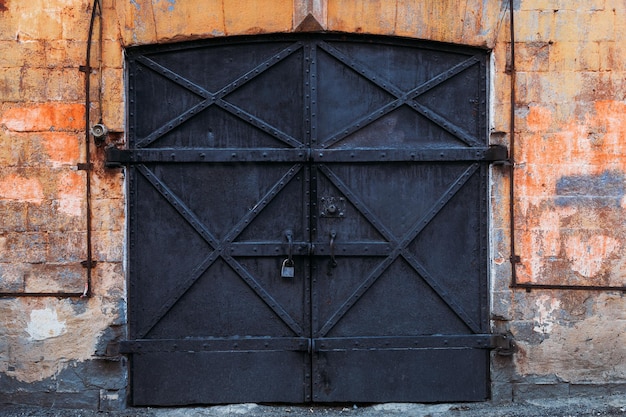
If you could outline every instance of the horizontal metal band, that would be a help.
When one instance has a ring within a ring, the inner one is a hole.
[[[423,349],[511,349],[511,339],[504,335],[494,334],[474,334],[472,335],[436,335],[407,337],[362,337],[306,338],[260,337],[226,338],[166,339],[145,339],[121,341],[119,345],[119,353],[126,354],[135,354],[165,352],[182,352],[186,353],[205,352],[276,351],[298,351],[307,352],[369,350],[400,350]]]
[[[115,148],[107,148],[106,163],[107,167],[118,167],[122,165],[137,163],[162,163],[201,162],[215,163],[238,162],[301,162],[309,160],[315,162],[448,162],[470,161],[503,162],[508,158],[506,147],[498,146],[487,147],[414,149],[367,149],[363,148],[311,150],[303,148],[247,148],[225,149],[208,148],[188,149],[139,149],[123,150]]]
[[[504,161],[507,159],[507,148],[500,146],[490,146],[492,147],[444,148],[418,149],[365,149],[361,148],[351,149],[335,149],[313,150],[311,153],[311,160],[318,162],[379,162],[383,161],[400,162],[432,162],[483,161],[487,162]]]
[[[212,163],[239,162],[301,162],[309,159],[309,149],[256,148],[218,149],[213,148],[207,149],[142,149],[122,150],[114,148],[108,148],[106,156],[106,165],[110,167],[138,163],[167,163],[196,162],[201,163],[205,162]]]
[[[505,336],[490,334],[474,334],[472,335],[442,335],[403,337],[356,337],[334,338],[324,338],[314,339],[313,348],[314,351],[336,351],[359,350],[395,350],[453,348],[492,349],[501,347],[504,343],[500,340]]]
[[[155,353],[156,352],[218,352],[241,351],[308,351],[310,344],[310,339],[306,338],[257,337],[243,337],[241,338],[209,338],[187,339],[144,339],[121,341],[119,349],[120,353],[127,354]]]
[[[374,256],[388,256],[393,249],[392,244],[384,242],[351,242],[347,243],[334,243],[334,253],[337,257],[346,256],[357,256],[361,257]],[[229,245],[230,255],[235,256],[286,256],[288,253],[288,243],[258,242],[236,242]],[[295,256],[330,256],[330,243],[309,243],[301,241],[296,241],[292,243],[292,254]]]

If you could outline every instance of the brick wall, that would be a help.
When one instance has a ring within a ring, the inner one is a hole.
[[[0,393],[7,401],[107,408],[123,405],[126,374],[124,362],[103,359],[107,342],[123,337],[125,321],[123,172],[103,168],[103,150],[92,145],[92,194],[94,267],[91,297],[20,297],[19,293],[83,292],[86,272],[80,263],[86,256],[86,172],[77,170],[77,164],[85,161],[84,74],[78,70],[84,63],[92,1],[84,0],[0,0],[0,292],[17,295],[0,298]],[[518,280],[522,283],[612,286],[624,286],[624,148],[626,141],[626,6],[622,0],[565,1],[559,0],[515,0],[516,101],[515,227]],[[511,69],[508,2],[473,0],[418,1],[286,0],[221,0],[180,2],[103,0],[102,40],[97,19],[92,55],[90,119],[101,120],[113,131],[108,140],[123,144],[124,119],[123,48],[127,46],[221,36],[283,32],[310,29],[403,36],[485,47],[493,50],[492,142],[508,143]],[[626,383],[626,310],[621,292],[510,289],[508,168],[493,169],[492,206],[492,310],[494,329],[513,333],[519,350],[513,357],[493,357],[494,399],[620,391]]]
[[[87,1],[28,1],[2,0],[0,7],[0,292],[17,295],[0,297],[0,399],[15,402],[99,407],[101,396],[103,406],[124,397],[125,375],[120,363],[98,360],[107,341],[118,337],[125,319],[124,278],[121,262],[123,254],[124,207],[121,175],[103,170],[101,149],[93,153],[94,168],[92,186],[94,257],[98,262],[92,277],[93,298],[19,296],[24,294],[61,293],[81,294],[84,290],[87,272],[80,262],[86,260],[86,172],[77,169],[79,163],[85,163],[85,111],[84,74],[78,70],[85,62],[90,6]],[[108,123],[119,130],[122,126],[123,108],[121,96],[121,49],[117,40],[104,56],[103,91],[107,105],[103,110]],[[116,24],[112,33],[105,27],[105,44],[118,37]],[[94,86],[91,97],[97,97],[99,73],[92,76]],[[96,121],[101,111],[96,101],[91,111]]]

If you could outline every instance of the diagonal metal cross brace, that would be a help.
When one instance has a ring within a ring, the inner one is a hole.
[[[481,144],[470,134],[444,117],[413,100],[420,95],[430,90],[470,67],[481,62],[478,56],[472,56],[460,63],[414,88],[405,92],[390,81],[375,72],[368,69],[360,62],[351,58],[326,42],[320,42],[319,47],[343,64],[349,67],[357,74],[366,79],[395,97],[393,101],[378,108],[332,135],[324,142],[323,147],[328,147],[344,139],[351,134],[374,122],[402,105],[407,104],[423,116],[427,118],[470,146],[477,146]]]
[[[238,118],[244,121],[287,144],[292,146],[295,148],[302,148],[304,144],[286,133],[237,106],[222,99],[216,100],[216,105],[232,114]]]
[[[216,92],[212,93],[182,76],[145,56],[140,56],[136,58],[138,62],[175,83],[203,98],[201,102],[170,120],[136,143],[136,147],[146,147],[168,132],[172,130],[223,98],[228,94],[243,86],[264,72],[302,48],[302,42],[296,42],[274,55],[270,57],[249,71],[229,83]],[[268,125],[274,131],[278,129]],[[284,140],[280,137],[276,136],[280,140]]]
[[[302,168],[302,164],[296,164],[289,169],[259,201],[226,235],[221,241],[214,237],[205,225],[182,200],[177,197],[153,172],[144,165],[139,165],[138,168],[141,173],[153,186],[194,229],[197,233],[211,245],[214,249],[201,263],[197,265],[187,277],[179,282],[177,286],[172,291],[171,296],[159,309],[150,322],[137,331],[137,338],[142,338],[164,317],[179,300],[220,256],[246,283],[285,323],[298,337],[303,335],[302,329],[283,307],[271,297],[246,269],[226,252],[227,248],[240,234],[246,226],[252,222],[269,203],[289,182]]]
[[[408,246],[462,187],[478,168],[479,164],[472,164],[452,183],[440,198],[436,201],[428,212],[414,224],[414,225],[399,241],[369,209],[358,196],[353,193],[337,175],[324,165],[318,166],[324,175],[333,183],[385,239],[396,246],[391,252],[368,276],[321,328],[316,337],[322,337],[327,334],[359,299],[378,279],[387,268],[396,260],[398,256],[402,255],[431,288],[466,325],[474,332],[480,331],[479,327],[473,320],[445,289],[434,280],[429,272],[406,250]]]

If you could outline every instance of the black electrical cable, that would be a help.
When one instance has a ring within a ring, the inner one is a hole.
[[[516,267],[520,257],[516,255],[515,236],[515,197],[514,188],[515,184],[514,180],[515,166],[515,112],[516,90],[515,44],[514,11],[514,0],[509,0],[509,7],[510,29],[510,61],[509,65],[510,85],[510,123],[509,146],[509,200],[510,242],[511,283],[511,287],[515,287],[517,283]]]
[[[86,270],[86,279],[83,293],[80,295],[83,297],[90,297],[91,293],[92,271],[95,264],[93,260],[92,245],[92,218],[91,195],[91,176],[93,165],[91,162],[90,141],[90,108],[91,104],[90,95],[91,82],[90,84],[91,68],[91,51],[93,34],[96,15],[102,16],[102,12],[100,0],[94,0],[92,10],[88,35],[86,51],[86,63],[84,67],[85,77],[85,138],[86,162],[85,166],[86,176],[86,243],[87,259],[82,263]],[[102,17],[100,23],[100,37],[102,37]]]

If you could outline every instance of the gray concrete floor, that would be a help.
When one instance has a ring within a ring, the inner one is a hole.
[[[546,399],[499,404],[485,403],[439,404],[406,404],[348,405],[327,407],[323,406],[297,406],[246,404],[206,407],[168,408],[133,408],[121,411],[113,411],[101,412],[90,410],[8,405],[0,405],[0,416],[15,417],[132,417],[378,417],[382,416],[401,417],[535,417],[626,416],[626,395],[614,395],[612,396],[571,398],[565,399]]]

